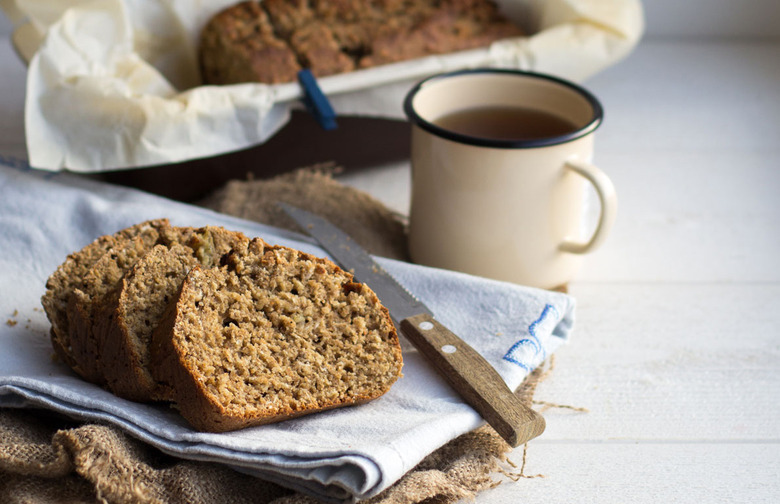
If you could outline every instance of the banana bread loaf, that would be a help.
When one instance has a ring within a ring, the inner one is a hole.
[[[48,279],[46,285],[46,291],[42,298],[42,304],[51,324],[50,336],[56,355],[82,376],[87,373],[76,363],[71,345],[71,333],[68,312],[68,306],[74,291],[86,289],[87,274],[92,268],[109,250],[123,246],[136,236],[157,235],[160,228],[170,225],[166,219],[149,221],[121,230],[114,234],[100,237],[80,250],[69,255],[66,259]]]
[[[155,244],[160,237],[155,229],[150,232],[137,236],[109,249],[85,274],[79,288],[74,289],[68,303],[68,316],[72,356],[85,379],[101,385],[105,383],[105,379],[100,358],[101,352],[96,330],[99,308],[105,299],[117,286],[124,276]]]
[[[146,222],[99,239],[69,257],[49,278],[42,303],[52,325],[52,343],[56,351],[76,373],[124,398],[139,401],[174,401],[186,419],[199,430],[222,431],[284,419],[325,409],[368,401],[385,393],[400,374],[402,363],[397,335],[388,314],[369,287],[354,282],[351,275],[330,262],[288,248],[268,246],[258,238],[251,241],[243,234],[216,227],[192,228],[171,226],[166,219]]]
[[[487,46],[495,40],[523,35],[519,28],[503,17],[492,0],[262,0],[249,0],[227,8],[213,17],[202,30],[199,51],[202,76],[205,84],[230,84],[246,82],[281,83],[294,81],[300,68],[308,68],[318,77],[436,54],[442,54]]]
[[[215,227],[206,227],[189,232],[190,237],[185,244],[174,243],[169,246],[158,244],[128,271],[112,294],[104,298],[94,328],[98,345],[100,364],[107,388],[118,396],[137,401],[164,400],[170,397],[169,392],[152,378],[149,368],[149,345],[152,332],[159,322],[168,304],[176,295],[187,273],[197,264],[207,268],[218,266],[222,257],[239,244],[248,242],[248,238],[242,234]]]
[[[128,280],[137,278],[132,273],[136,265],[144,262],[150,252],[159,246],[167,250],[177,244],[186,246],[189,255],[201,264],[212,266],[220,256],[232,249],[233,244],[249,240],[243,234],[216,228],[197,229],[186,227],[173,227],[165,218],[143,223],[100,238],[80,251],[70,255],[47,281],[47,290],[42,299],[43,307],[52,324],[52,343],[56,353],[77,373],[87,380],[105,387],[122,396],[135,399],[150,399],[134,395],[128,397],[125,391],[143,389],[138,383],[128,381],[132,376],[127,374],[118,379],[116,374],[126,369],[103,363],[107,341],[111,350],[118,351],[136,336],[125,327],[115,328],[118,303],[126,303],[126,287],[135,288]],[[107,381],[107,373],[113,375],[112,383],[120,388],[114,389]],[[173,272],[157,272],[165,278]],[[106,335],[106,331],[112,331],[111,338]]]
[[[387,311],[367,286],[354,282],[352,276],[331,262],[289,248],[266,245],[261,239],[253,239],[246,248],[237,248],[227,256],[223,268],[193,268],[186,278],[175,303],[170,304],[162,322],[154,332],[151,352],[153,377],[170,387],[182,416],[198,430],[218,432],[273,422],[314,412],[369,401],[387,392],[400,375],[402,360],[397,334]]]

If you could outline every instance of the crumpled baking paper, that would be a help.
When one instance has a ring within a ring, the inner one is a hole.
[[[25,110],[27,148],[30,165],[39,169],[95,172],[173,163],[231,152],[265,142],[288,122],[292,109],[301,107],[302,88],[296,83],[268,85],[254,83],[225,86],[201,86],[198,70],[197,47],[199,32],[211,16],[236,0],[0,0],[0,6],[16,27],[12,40],[18,52],[29,64]],[[579,82],[624,58],[637,44],[645,27],[641,0],[497,0],[504,12],[524,29],[530,36],[499,41],[487,48],[429,57],[319,79],[320,86],[339,115],[402,118],[402,98],[416,81],[439,72],[476,67],[514,68],[553,74]]]

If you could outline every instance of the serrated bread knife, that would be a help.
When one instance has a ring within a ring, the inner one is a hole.
[[[519,398],[510,390],[496,370],[476,351],[434,318],[432,312],[412,295],[380,266],[347,234],[323,218],[281,202],[282,209],[294,220],[328,252],[342,268],[352,272],[358,281],[365,283],[373,290],[390,313],[395,324],[407,338],[429,361],[437,371],[461,396],[472,407],[512,446],[516,447],[541,434],[545,427],[544,417],[521,402]]]

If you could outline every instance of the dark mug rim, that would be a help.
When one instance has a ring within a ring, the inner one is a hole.
[[[442,73],[434,75],[420,81],[411,88],[404,99],[403,108],[408,119],[414,124],[436,136],[460,143],[484,147],[516,149],[546,147],[570,142],[586,136],[596,130],[602,124],[604,113],[600,101],[591,93],[581,86],[565,79],[542,73],[511,69],[477,68]],[[454,132],[443,128],[421,117],[414,109],[412,103],[416,94],[429,84],[455,76],[471,74],[509,74],[540,79],[550,81],[568,88],[581,95],[591,105],[593,112],[593,116],[585,125],[571,132],[562,135],[533,139],[518,140],[496,139],[472,136]]]

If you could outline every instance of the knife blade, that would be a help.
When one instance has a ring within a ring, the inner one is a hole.
[[[486,359],[459,337],[434,318],[432,312],[399,283],[345,232],[325,219],[288,204],[280,203],[280,207],[328,252],[341,267],[352,272],[357,280],[368,285],[388,309],[397,327],[459,395],[483,417],[512,447],[516,447],[541,434],[545,428],[545,420],[541,415],[527,406],[512,392],[498,373]]]

